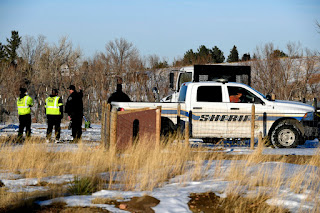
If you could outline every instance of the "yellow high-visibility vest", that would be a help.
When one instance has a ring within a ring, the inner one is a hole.
[[[30,114],[31,112],[30,106],[33,106],[33,99],[29,96],[27,95],[22,98],[18,98],[17,103],[18,113],[19,115],[23,115]]]
[[[60,98],[61,97],[56,96],[54,97],[48,97],[46,100],[46,114],[49,115],[61,115],[60,109],[59,107],[63,105],[62,103],[58,103],[58,102]]]

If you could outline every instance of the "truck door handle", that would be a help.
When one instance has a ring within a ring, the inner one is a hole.
[[[230,110],[239,110],[239,108],[230,108]]]
[[[202,109],[202,107],[193,107],[193,109]]]

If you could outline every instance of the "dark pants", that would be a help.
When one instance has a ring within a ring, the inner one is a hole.
[[[72,133],[73,139],[77,140],[81,138],[82,132],[82,117],[76,117],[71,119],[72,123],[71,125],[72,131]]]
[[[60,134],[61,130],[60,126],[61,122],[61,116],[59,115],[60,116],[53,115],[49,116],[48,114],[47,119],[48,124],[47,133],[47,139],[50,139],[52,134],[53,126],[55,127],[55,137],[58,141],[60,138]]]
[[[26,137],[30,137],[31,135],[31,115],[29,114],[25,115],[19,115],[19,125],[18,138],[20,138],[21,139],[23,135],[24,128],[26,128]]]

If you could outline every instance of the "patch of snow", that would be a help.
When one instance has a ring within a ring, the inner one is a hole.
[[[203,168],[205,178],[194,182],[191,177],[194,171],[192,170],[193,162],[188,162],[190,169],[185,174],[172,178],[162,187],[156,188],[152,191],[124,191],[120,190],[121,187],[122,173],[115,174],[112,178],[119,182],[119,190],[103,190],[96,192],[89,196],[75,196],[63,197],[39,202],[40,205],[48,205],[59,200],[65,202],[70,206],[91,206],[100,207],[108,210],[112,212],[127,212],[118,209],[111,205],[101,204],[92,204],[92,200],[98,197],[124,200],[128,200],[133,197],[147,194],[160,200],[160,204],[153,208],[157,212],[190,212],[188,205],[190,193],[201,193],[211,191],[222,197],[226,197],[230,186],[239,184],[235,181],[225,181],[224,179],[234,166],[240,166],[247,162],[241,161],[236,161],[225,160],[221,161],[206,161]],[[287,208],[292,212],[309,211],[317,205],[320,201],[320,189],[309,190],[308,185],[313,175],[320,173],[320,168],[313,166],[299,165],[277,162],[265,162],[258,164],[251,164],[246,167],[246,175],[254,179],[263,167],[265,178],[272,179],[280,178],[274,176],[274,170],[281,169],[283,175],[280,177],[283,181],[288,180],[296,175],[303,174],[304,179],[301,184],[301,193],[296,193],[291,190],[289,186],[281,186],[279,192],[275,193],[273,187],[268,187],[258,186],[254,189],[248,189],[247,185],[239,189],[246,196],[254,196],[257,192],[262,191],[273,196],[266,202],[271,205],[278,205]],[[55,184],[61,184],[71,182],[74,176],[71,174],[60,176],[45,177],[40,180],[33,178],[25,178],[21,175],[0,170],[0,179],[11,192],[24,192],[48,190],[48,187],[37,186],[40,181]],[[262,154],[269,155],[314,155],[319,154],[319,149],[315,148],[319,146],[319,140],[309,141],[295,149],[279,149],[265,148]],[[83,132],[83,141],[90,141],[89,146],[93,147],[98,146],[101,139],[100,133],[101,125],[91,124],[92,127]],[[255,151],[250,149],[250,147],[223,147],[212,146],[207,152],[222,152],[235,155],[240,154],[251,154]],[[66,143],[58,144],[50,143],[48,146],[49,151],[55,152],[74,151],[78,150],[78,145]],[[32,135],[36,136],[45,137],[46,133],[46,124],[32,124]],[[71,139],[71,131],[66,129],[62,129],[61,138],[67,140]],[[12,131],[0,132],[0,136],[9,135],[17,135],[16,130],[12,129]],[[204,145],[200,140],[192,139],[190,144]],[[102,178],[109,180],[110,176],[107,172],[100,174]],[[209,170],[204,169],[210,164]],[[13,148],[18,149],[20,145]]]
[[[160,200],[160,202],[157,206],[152,208],[157,212],[190,212],[188,205],[190,193],[202,193],[210,191],[215,193],[219,196],[226,197],[227,190],[233,185],[237,185],[237,181],[225,181],[220,178],[215,178],[214,172],[218,166],[220,167],[226,172],[232,168],[233,161],[221,161],[223,162],[213,161],[211,167],[207,172],[207,176],[205,179],[197,181],[188,181],[189,177],[191,173],[187,173],[173,178],[161,188],[157,188],[152,191],[131,191],[109,190],[103,190],[93,193],[92,196],[73,196],[60,198],[56,198],[64,201],[70,206],[74,206],[78,205],[83,206],[97,206],[97,204],[92,204],[91,202],[95,197],[103,198],[118,199],[118,201],[128,200],[133,197],[139,197],[147,194]],[[292,192],[288,186],[281,186],[279,193],[274,193],[273,189],[269,187],[257,187],[256,191],[248,190],[248,186],[244,186],[239,190],[247,196],[253,196],[259,191],[263,191],[273,196],[266,202],[270,205],[278,205],[287,208],[292,212],[307,211],[315,207],[320,200],[319,192],[316,192],[316,197],[309,199],[314,192],[309,191],[299,194]],[[284,180],[302,171],[306,171],[305,178],[307,181],[308,177],[308,171],[314,170],[319,171],[319,167],[307,168],[303,165],[297,165],[278,162],[268,162],[261,165],[248,166],[247,175],[257,175],[261,166],[268,168],[269,172],[265,173],[271,178],[278,178],[273,175],[272,171],[280,166],[283,168],[284,176],[282,177]],[[110,210],[111,206],[103,204],[99,204],[99,207],[107,209],[113,212],[123,212],[118,209]],[[57,199],[39,202],[40,205],[47,205]],[[246,163],[242,161],[238,161],[239,164]]]

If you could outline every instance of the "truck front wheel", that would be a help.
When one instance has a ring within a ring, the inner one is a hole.
[[[294,125],[288,124],[281,124],[283,125],[276,126],[274,130],[272,131],[271,136],[271,141],[273,145],[277,148],[294,148],[298,146],[299,142],[302,139],[300,130],[295,127]]]

